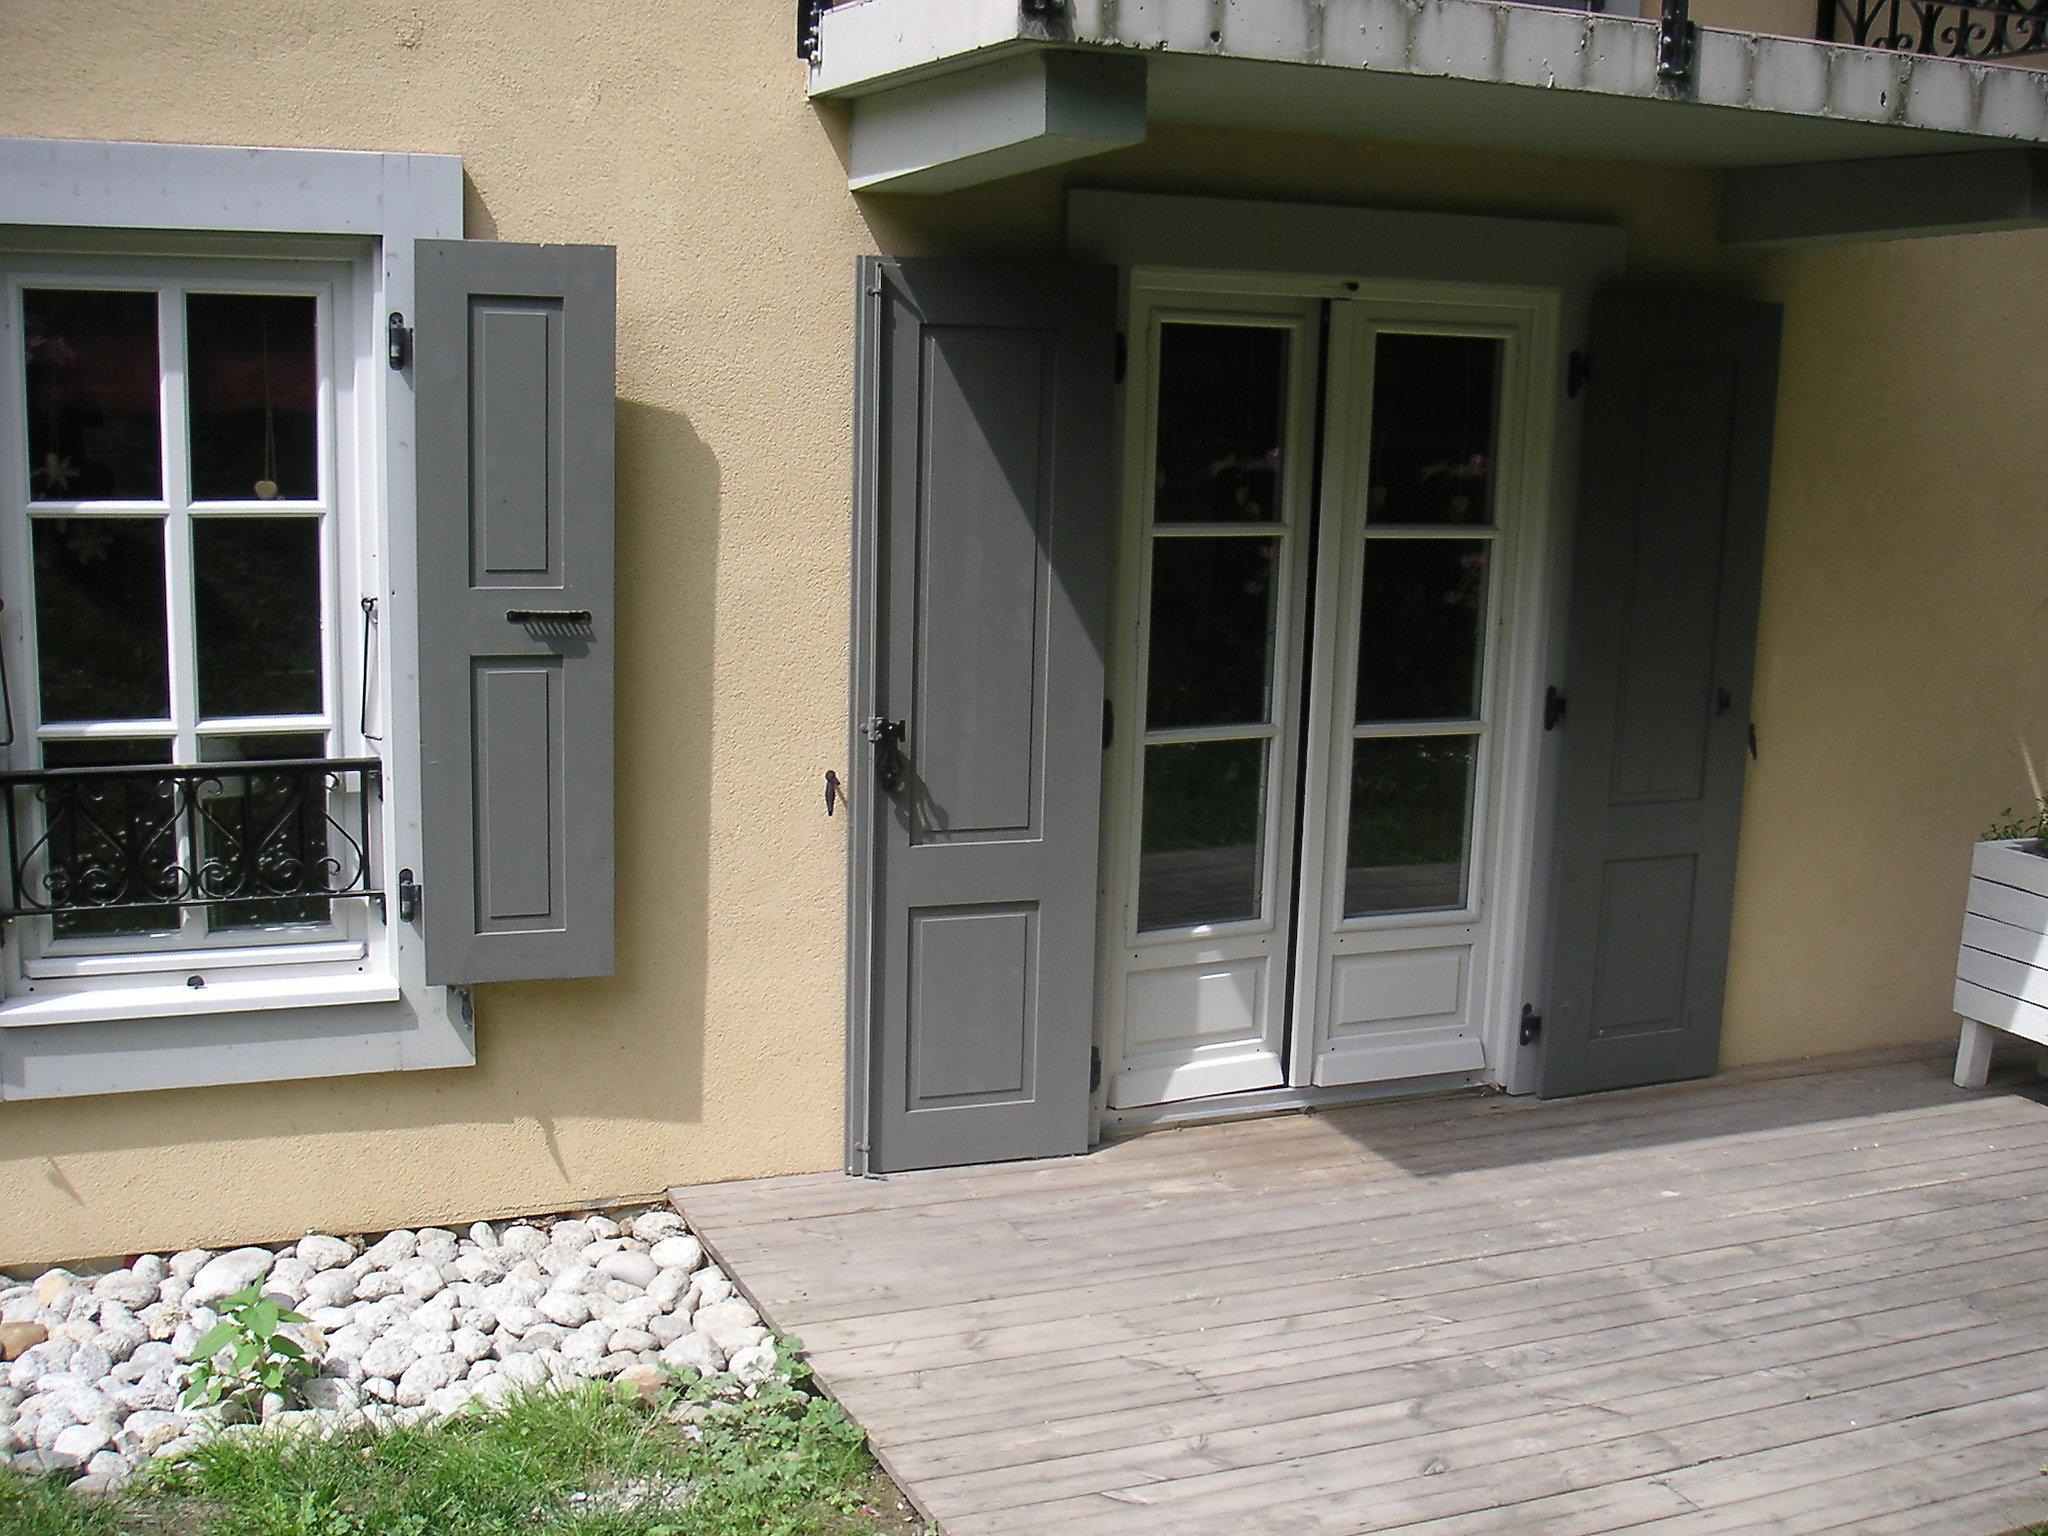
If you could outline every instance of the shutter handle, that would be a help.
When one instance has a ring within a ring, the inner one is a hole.
[[[588,626],[593,623],[593,613],[587,609],[509,609],[506,614],[506,621],[517,624],[542,624]]]

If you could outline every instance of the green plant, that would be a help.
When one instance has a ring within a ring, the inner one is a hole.
[[[1983,841],[2005,841],[2030,840],[2041,850],[2048,850],[2048,798],[2038,802],[2033,812],[2018,816],[2010,805],[2001,814],[2001,819],[1986,831]]]
[[[197,1345],[191,1379],[182,1403],[188,1408],[225,1402],[252,1407],[265,1393],[276,1392],[290,1400],[312,1369],[300,1344],[280,1329],[308,1320],[260,1293],[259,1284],[253,1284],[218,1303],[221,1320]],[[230,1356],[224,1364],[219,1358],[224,1351]]]

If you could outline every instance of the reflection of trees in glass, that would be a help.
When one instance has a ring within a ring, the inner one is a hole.
[[[320,712],[322,705],[319,654],[319,521],[313,518],[210,517],[195,520],[193,535],[201,713],[211,717]]]
[[[1268,538],[1162,538],[1154,541],[1147,691],[1148,725],[1154,729],[1203,725],[1264,723],[1268,718],[1277,544]]]
[[[1222,848],[1256,842],[1260,832],[1266,752],[1265,741],[1160,744],[1146,748],[1141,844],[1146,853]]]
[[[1171,324],[1162,330],[1154,516],[1162,522],[1216,521],[1221,522],[1272,521],[1277,518],[1288,339],[1284,331],[1255,327]]]
[[[1354,869],[1459,862],[1463,859],[1473,751],[1472,738],[1458,736],[1399,740],[1364,739],[1355,743],[1346,863]]]
[[[31,289],[23,292],[23,364],[26,390],[30,492],[38,500],[155,499],[161,494],[156,295],[145,292]]]

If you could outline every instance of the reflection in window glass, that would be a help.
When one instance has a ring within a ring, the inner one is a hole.
[[[1151,745],[1145,749],[1138,911],[1138,929],[1148,931],[1256,918],[1260,911],[1267,744],[1262,740]]]
[[[1154,729],[1210,725],[1265,723],[1269,717],[1278,543],[1268,538],[1229,537],[1154,539],[1149,639],[1147,724]]]
[[[23,361],[27,419],[29,495],[35,501],[156,500],[162,496],[159,359],[156,294],[107,290],[28,289],[23,292]]]
[[[178,872],[179,839],[174,794],[159,776],[130,778],[114,776],[48,794],[41,813],[47,838],[43,855],[31,863],[30,872],[53,901],[101,903],[117,910],[58,913],[51,916],[53,934],[58,940],[175,933],[180,925],[176,906],[146,904],[154,897],[181,894]],[[168,740],[96,740],[43,743],[43,765],[50,768],[169,764],[172,758]]]
[[[1288,361],[1288,335],[1279,329],[1238,326],[1169,324],[1162,327],[1158,408],[1155,517],[1159,522],[1255,522],[1279,519],[1280,469]]]
[[[45,722],[162,719],[170,713],[163,523],[160,518],[96,517],[38,517],[31,522],[40,711]]]
[[[1369,517],[1379,524],[1486,524],[1491,521],[1502,342],[1498,339],[1387,333],[1377,337],[1369,473]]]
[[[191,474],[193,500],[311,500],[318,496],[316,300],[303,295],[192,294],[187,299]]]
[[[1398,739],[1365,738],[1354,741],[1344,895],[1345,916],[1451,909],[1464,905],[1476,740],[1468,735]]]
[[[327,792],[323,776],[274,770],[268,773],[228,774],[203,786],[201,797],[201,884],[213,892],[251,895],[344,883],[347,876],[330,869],[326,819]],[[210,933],[327,921],[330,903],[315,896],[233,903],[205,908]],[[213,736],[202,740],[202,757],[206,762],[258,761],[324,757],[326,743],[322,734]]]
[[[1370,539],[1365,552],[1359,629],[1357,715],[1359,722],[1470,719],[1478,713],[1481,639],[1484,622],[1489,541],[1469,539]]]
[[[192,529],[199,708],[206,718],[319,713],[322,707],[320,656],[320,521],[314,517],[211,516],[195,519]]]

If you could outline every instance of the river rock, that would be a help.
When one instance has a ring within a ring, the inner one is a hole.
[[[695,1371],[700,1377],[709,1377],[717,1374],[725,1367],[725,1357],[707,1335],[693,1331],[663,1348],[657,1356],[660,1364],[673,1370],[687,1369]]]
[[[30,1348],[43,1343],[50,1337],[48,1328],[40,1323],[29,1321],[0,1324],[0,1361],[16,1361]]]
[[[207,1261],[193,1278],[186,1300],[188,1306],[206,1305],[241,1291],[265,1276],[275,1262],[276,1256],[270,1249],[257,1247],[245,1247],[221,1254]]]
[[[356,1256],[356,1250],[343,1239],[330,1235],[314,1233],[302,1238],[294,1248],[294,1257],[314,1274],[328,1272],[349,1264]]]
[[[632,1251],[620,1251],[602,1256],[595,1266],[597,1272],[609,1278],[643,1289],[654,1280],[660,1271],[660,1266],[650,1255]]]

